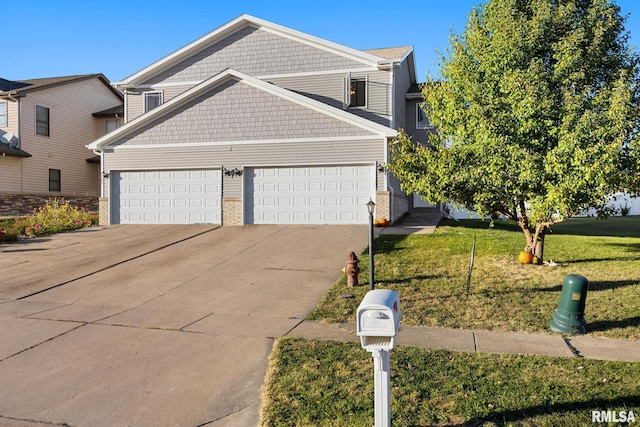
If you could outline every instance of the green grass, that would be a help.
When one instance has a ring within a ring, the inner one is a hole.
[[[640,217],[618,217],[602,221],[579,219],[556,225],[546,241],[545,260],[553,259],[558,265],[554,267],[518,264],[517,255],[524,246],[524,239],[518,227],[499,222],[491,229],[485,221],[446,222],[433,235],[381,236],[375,244],[376,287],[394,289],[400,293],[404,325],[423,325],[481,329],[547,332],[553,312],[557,306],[564,277],[569,274],[583,274],[590,282],[585,315],[589,334],[608,337],[640,339]],[[578,426],[591,425],[591,411],[633,411],[640,420],[640,363],[617,362],[525,355],[502,355],[454,352],[401,346],[393,350],[391,358],[391,412],[394,426]],[[280,339],[274,349],[263,394],[262,425],[269,426],[368,426],[374,423],[373,368],[370,354],[358,345],[301,339]],[[354,322],[356,308],[368,289],[368,254],[366,250],[361,256],[361,286],[348,290],[344,276],[326,295],[308,318],[330,322]],[[477,238],[475,264],[468,297],[465,283],[473,238]],[[348,293],[355,297],[343,298]]]
[[[391,353],[391,412],[394,426],[472,425],[555,426],[576,426],[591,425],[591,410],[632,410],[640,416],[640,363],[615,362],[535,356],[482,354],[454,352],[399,346]],[[262,426],[371,426],[374,420],[373,364],[369,353],[356,344],[286,338],[278,341],[271,358],[267,383],[263,391]]]
[[[549,323],[557,306],[564,278],[569,274],[581,274],[589,279],[585,313],[589,334],[614,338],[640,339],[640,217],[627,216],[599,220],[588,218],[571,220],[555,226],[545,242],[545,260],[552,260],[559,265],[553,267],[518,264],[517,256],[525,244],[522,232],[514,225],[498,222],[491,229],[488,222],[476,221],[446,222],[440,225],[435,234],[402,236],[382,235],[375,241],[376,287],[399,291],[403,313],[403,324],[477,329],[538,332],[549,332]],[[308,318],[330,322],[355,322],[355,310],[368,288],[368,254],[366,250],[361,256],[360,287],[346,289],[346,278],[341,279],[326,295]],[[466,282],[471,246],[475,236],[477,240],[474,268],[468,297]],[[354,294],[354,298],[346,299],[341,296],[346,293]]]

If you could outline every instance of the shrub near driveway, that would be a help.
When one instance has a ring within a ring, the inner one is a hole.
[[[48,235],[88,227],[97,222],[97,214],[70,205],[62,199],[52,199],[44,206],[36,210],[30,215],[14,219],[5,219],[0,222],[0,242],[12,242],[17,240],[19,235],[30,237]]]
[[[382,235],[375,241],[376,287],[399,291],[403,309],[403,324],[476,329],[539,332],[547,332],[553,312],[557,307],[564,278],[569,274],[581,274],[590,280],[585,313],[588,334],[613,338],[640,339],[640,238],[640,217],[617,217],[605,220],[579,219],[556,225],[547,239],[546,256],[558,265],[554,267],[522,265],[517,262],[517,255],[524,245],[521,231],[516,227],[498,221],[492,229],[488,222],[476,221],[446,222],[432,235],[414,235],[406,236]],[[332,322],[355,322],[355,310],[368,288],[368,255],[365,251],[361,258],[360,288],[347,289],[344,277],[326,295],[308,318]],[[474,268],[468,298],[466,290],[466,279],[473,237],[477,238]],[[340,297],[347,292],[353,294],[355,298],[347,299]]]

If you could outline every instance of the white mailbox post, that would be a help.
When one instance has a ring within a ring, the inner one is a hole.
[[[390,401],[390,359],[389,352],[394,346],[401,316],[400,302],[398,293],[391,290],[378,289],[369,291],[364,297],[357,310],[357,334],[361,339],[361,344],[364,349],[372,353],[374,365],[375,427],[387,427],[391,426]]]

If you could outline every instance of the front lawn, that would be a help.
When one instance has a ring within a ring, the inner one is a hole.
[[[556,225],[546,239],[545,260],[553,260],[557,266],[520,265],[516,259],[524,244],[523,234],[516,226],[497,221],[492,229],[487,222],[470,220],[457,222],[447,221],[441,224],[434,235],[414,235],[406,236],[382,235],[375,241],[376,287],[399,291],[403,312],[402,324],[477,329],[536,332],[549,332],[549,323],[558,304],[564,278],[569,274],[581,274],[589,279],[585,316],[589,335],[640,340],[640,217],[627,216],[598,220],[592,218],[576,219]],[[368,288],[368,254],[366,250],[360,256],[360,287],[348,290],[344,276],[326,295],[308,318],[330,322],[355,322],[355,310]],[[474,236],[477,240],[472,280],[467,294],[467,273]],[[343,298],[346,293],[352,294],[354,298]]]
[[[638,386],[640,363],[617,362],[535,356],[482,354],[444,351],[400,346],[391,351],[391,410],[393,426],[493,426],[498,425],[521,426],[577,426],[592,425],[592,411],[634,411],[636,422],[640,420],[640,390]],[[271,357],[266,387],[263,391],[262,426],[372,426],[374,419],[373,365],[370,354],[357,344],[285,338],[278,341]]]

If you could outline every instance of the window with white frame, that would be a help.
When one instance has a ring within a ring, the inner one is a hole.
[[[115,130],[119,127],[119,120],[115,119],[107,119],[105,122],[105,134],[109,133]]]
[[[50,112],[49,108],[37,105],[36,106],[36,135],[50,137]]]
[[[424,105],[423,103],[420,103],[416,104],[416,128],[419,129],[423,129],[432,128],[432,127],[423,109]]]
[[[5,127],[8,125],[7,112],[7,102],[0,102],[0,127]]]
[[[148,112],[161,105],[162,101],[162,92],[146,92],[144,95],[144,101],[145,107],[144,109],[145,113]]]
[[[352,78],[350,81],[350,100],[349,107],[366,107],[366,95],[367,83],[366,79],[362,78]]]

